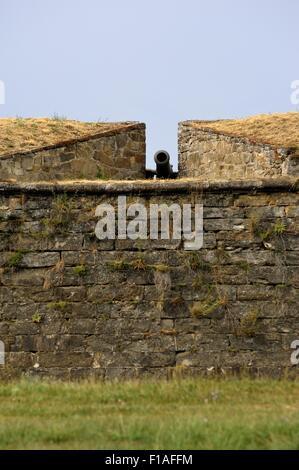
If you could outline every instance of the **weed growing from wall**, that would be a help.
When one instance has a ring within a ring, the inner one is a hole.
[[[43,222],[45,229],[44,236],[54,236],[58,234],[62,234],[66,233],[72,221],[73,215],[72,213],[74,208],[72,200],[65,194],[59,196],[54,197],[52,204],[50,216],[44,219]]]

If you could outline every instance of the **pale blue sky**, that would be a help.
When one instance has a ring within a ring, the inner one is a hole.
[[[168,150],[176,162],[177,156],[177,122],[186,119],[214,119],[245,116],[254,113],[296,110],[290,101],[290,83],[299,78],[298,50],[299,46],[299,0],[86,0],[0,0],[0,79],[6,84],[6,103],[0,106],[0,116],[50,116],[55,113],[79,120],[140,120],[147,124],[148,163],[151,163],[153,153],[160,148]]]

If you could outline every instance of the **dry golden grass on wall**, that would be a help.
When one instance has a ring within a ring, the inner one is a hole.
[[[127,123],[85,122],[70,120],[55,115],[53,118],[0,118],[0,155],[29,151],[35,149],[58,144],[66,141],[93,135],[99,133],[124,127]]]
[[[285,147],[299,147],[299,112],[290,112],[288,113],[262,114],[253,116],[247,118],[232,120],[206,121],[193,121],[193,125],[200,128],[205,128],[229,135],[248,138],[253,141],[268,144]]]

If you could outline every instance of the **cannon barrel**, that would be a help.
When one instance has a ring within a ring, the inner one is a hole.
[[[164,150],[160,150],[156,152],[154,156],[154,160],[156,164],[156,174],[157,178],[172,178],[173,176],[173,172],[172,167],[170,164],[170,156],[168,152]]]

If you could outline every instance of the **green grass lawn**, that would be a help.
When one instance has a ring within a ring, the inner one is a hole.
[[[230,378],[225,380],[203,379],[160,381],[58,383],[35,381],[24,381],[0,385],[0,449],[210,449],[299,449],[299,381],[259,379],[255,380]]]

